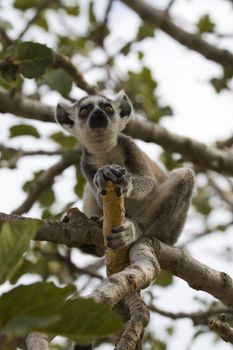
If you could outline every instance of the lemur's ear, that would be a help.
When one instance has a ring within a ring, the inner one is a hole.
[[[55,116],[56,120],[60,125],[64,126],[64,124],[71,127],[73,126],[74,122],[72,114],[73,110],[72,106],[68,106],[63,104],[58,104],[56,108],[56,112]]]
[[[115,101],[114,101],[119,113],[120,117],[120,131],[124,129],[129,121],[133,111],[133,108],[131,103],[128,97],[124,91],[122,89],[117,95]]]

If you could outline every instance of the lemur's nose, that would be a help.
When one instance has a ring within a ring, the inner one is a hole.
[[[100,109],[95,109],[91,114],[90,116],[89,125],[92,128],[106,128],[108,124],[108,118],[106,114]]]

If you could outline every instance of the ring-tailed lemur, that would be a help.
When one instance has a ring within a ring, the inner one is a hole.
[[[129,121],[133,111],[131,103],[126,94],[121,91],[114,100],[101,95],[84,97],[71,106],[57,104],[56,120],[62,127],[77,138],[83,146],[83,154],[81,162],[82,171],[87,181],[84,194],[84,213],[89,216],[102,216],[101,194],[105,192],[105,185],[108,178],[117,184],[119,193],[125,193],[126,220],[124,225],[114,228],[108,239],[108,246],[114,249],[129,246],[141,236],[154,236],[166,243],[171,244],[175,243],[183,227],[189,206],[194,183],[194,172],[188,168],[181,168],[173,171],[168,175],[138,147],[131,138],[121,133]],[[98,255],[104,254],[91,246],[86,247],[82,249]]]

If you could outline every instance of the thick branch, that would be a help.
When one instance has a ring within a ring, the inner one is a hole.
[[[192,257],[186,252],[180,248],[172,247],[160,242],[160,253],[158,258],[161,268],[171,271],[175,275],[181,278],[187,282],[191,288],[204,291],[212,295],[221,301],[222,303],[231,308],[233,308],[233,281],[231,277],[225,273],[217,271],[201,263]],[[157,247],[157,241],[156,244]]]
[[[158,273],[159,267],[156,262],[155,251],[161,268],[171,271],[175,275],[181,278],[187,282],[191,288],[204,291],[214,296],[227,306],[233,309],[233,281],[231,277],[225,273],[217,271],[205,265],[193,258],[186,252],[179,248],[169,246],[155,239],[153,241],[153,248],[151,244],[152,239],[148,239],[143,242],[138,242],[130,249],[130,257],[131,265],[122,272],[112,275],[108,281],[93,296],[98,299],[113,307],[122,298],[148,286]],[[65,222],[61,222],[50,220],[43,220],[44,225],[37,231],[36,240],[42,240],[52,242],[58,244],[64,244],[69,247],[78,247],[84,244],[94,244],[103,249],[103,239],[102,232],[96,223],[89,219],[76,208],[68,210],[68,217]],[[5,222],[10,221],[17,221],[25,219],[21,216],[0,213],[0,225]],[[121,288],[115,288],[114,285],[121,285]]]
[[[6,90],[0,86],[0,113],[9,113],[26,118],[31,119],[47,122],[55,122],[54,115],[54,108],[50,106],[42,104],[41,102],[25,97],[20,94]]]
[[[149,286],[152,281],[156,278],[160,270],[160,268],[156,256],[154,246],[152,248],[151,240],[147,239],[136,243],[134,245],[130,250],[130,265],[122,271],[115,274],[111,275],[107,281],[96,290],[91,296],[97,300],[106,304],[110,306],[111,308],[124,298],[136,292]]]
[[[65,222],[55,221],[57,220],[43,220],[43,225],[38,231],[36,235],[35,240],[46,241],[51,242],[57,244],[63,244],[69,247],[78,247],[84,244],[94,244],[100,247],[103,247],[103,237],[102,232],[98,225],[94,221],[89,219],[81,212],[77,208],[73,208],[68,211]],[[27,219],[26,217],[21,216],[13,214],[8,214],[0,213],[0,226],[5,222],[15,222]]]
[[[169,152],[173,152],[180,153],[186,159],[196,164],[201,168],[214,170],[225,175],[233,176],[233,158],[230,152],[220,150],[216,148],[208,146],[202,143],[187,137],[183,137],[171,132],[170,132],[161,126],[146,120],[135,118],[130,122],[126,132],[131,136],[142,140],[146,142],[152,142],[160,145]],[[0,112],[5,113],[10,113],[27,118],[49,122],[55,122],[54,117],[54,110],[51,106],[47,106],[37,101],[35,101],[17,94],[12,94],[0,87]]]
[[[142,140],[146,142],[153,142],[158,144],[168,151],[182,154],[185,159],[197,164],[200,168],[213,170],[226,175],[233,176],[233,158],[230,152],[220,150],[216,148],[208,146],[191,138],[180,136],[174,133],[170,132],[160,125],[139,119],[134,119],[127,128],[127,133],[131,136]]]
[[[201,54],[206,58],[222,65],[229,68],[233,69],[233,54],[227,50],[218,48],[215,46],[210,44],[204,40],[196,34],[191,33],[187,32],[175,24],[166,12],[159,10],[143,1],[137,0],[132,1],[130,0],[120,0],[124,3],[137,13],[141,18],[145,22],[155,27],[160,29],[176,40],[183,45]]]

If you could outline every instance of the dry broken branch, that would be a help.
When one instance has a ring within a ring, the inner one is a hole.
[[[209,328],[221,337],[225,342],[229,342],[233,344],[233,329],[227,322],[220,320],[210,320],[208,326],[209,324]]]

